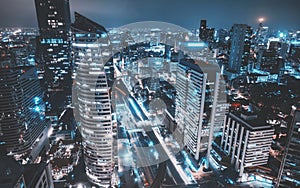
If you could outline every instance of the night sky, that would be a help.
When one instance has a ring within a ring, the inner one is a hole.
[[[190,29],[199,27],[200,19],[208,19],[208,27],[221,28],[229,28],[235,23],[244,23],[256,27],[258,23],[257,21],[258,17],[266,17],[265,25],[275,29],[300,29],[300,0],[70,0],[72,18],[74,15],[74,10],[101,24],[108,28],[120,26],[134,22],[141,21],[160,21],[169,22]],[[37,27],[37,23],[35,9],[34,0],[0,0],[0,27],[20,26],[29,27]]]

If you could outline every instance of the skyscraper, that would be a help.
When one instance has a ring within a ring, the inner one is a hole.
[[[261,18],[257,21],[259,21],[259,23],[258,27],[254,33],[255,35],[254,41],[253,41],[256,45],[256,47],[265,46],[267,43],[269,36],[268,37],[269,32],[269,28],[268,27],[263,25],[264,19],[265,18]]]
[[[1,168],[0,177],[0,187],[24,187],[26,186],[24,176],[22,172],[24,170],[23,166],[13,159],[13,157],[9,156],[2,155],[2,153],[0,153],[0,170]]]
[[[200,23],[199,33],[199,37],[201,40],[205,40],[206,38],[206,31],[207,27],[206,22],[208,21],[204,20],[201,20]]]
[[[75,69],[74,72],[74,85],[77,97],[73,95],[75,108],[77,112],[77,119],[83,139],[84,157],[86,168],[86,173],[90,182],[101,187],[110,187],[113,165],[113,151],[112,144],[113,142],[111,104],[109,90],[107,79],[104,67],[107,57],[109,57],[109,51],[107,50],[109,46],[109,42],[106,29],[102,26],[75,12],[75,23],[72,25],[73,39],[72,49],[73,47]]]
[[[176,104],[175,119],[180,133],[176,135],[183,137],[178,139],[185,147],[188,152],[197,160],[209,153],[213,139],[214,133],[220,131],[221,127],[219,118],[225,118],[221,117],[225,108],[220,108],[217,102],[220,94],[220,76],[219,67],[216,65],[209,65],[203,62],[190,60],[182,60],[178,65],[176,79]]]
[[[300,140],[299,136],[300,128],[300,107],[299,103],[293,106],[292,107],[291,114],[292,120],[289,125],[287,144],[285,152],[282,158],[282,160],[278,176],[277,183],[276,187],[296,187],[300,186]]]
[[[260,70],[268,72],[271,74],[279,74],[280,69],[283,65],[283,61],[282,57],[280,57],[276,51],[270,50],[263,50],[261,54],[261,56],[259,56],[260,68]]]
[[[58,115],[63,109],[63,105],[67,95],[70,95],[71,91],[71,74],[70,51],[70,44],[69,33],[71,21],[70,20],[70,13],[69,0],[35,0],[36,11],[40,35],[37,39],[37,57],[39,65],[39,69],[44,73],[43,77],[44,85],[46,91],[46,114],[50,116]]]
[[[260,118],[257,114],[249,111],[239,112],[229,113],[226,117],[224,122],[222,138],[221,143],[221,147],[226,154],[231,158],[231,163],[239,174],[240,178],[245,172],[245,168],[267,164],[271,145],[274,132],[274,128],[270,125],[267,124],[264,118]]]
[[[300,57],[299,59],[300,53],[300,45],[297,45],[293,44],[290,46],[289,53],[289,58],[290,58],[292,62],[299,63],[300,63]]]
[[[245,24],[234,24],[232,27],[230,36],[231,38],[230,56],[229,59],[229,70],[235,73],[242,73],[247,71],[248,60],[250,52],[251,39],[252,31],[251,27]]]
[[[0,177],[0,187],[5,187],[22,188],[31,187],[48,188],[52,188],[54,187],[52,178],[51,173],[51,169],[50,164],[46,164],[45,162],[42,162],[38,164],[27,164],[22,166],[18,161],[14,160],[12,156],[6,156],[2,154],[4,153],[0,153],[0,170],[1,168]]]
[[[224,29],[219,29],[217,32],[218,43],[219,42],[225,43],[226,39],[227,38],[229,33],[228,34],[228,30]]]
[[[215,29],[213,28],[208,28],[206,24],[207,22],[206,20],[202,20],[200,21],[199,36],[200,40],[202,40],[202,41],[210,43],[214,41],[214,35]]]
[[[44,120],[43,109],[42,93],[36,73],[36,68],[32,67],[15,67],[11,64],[7,64],[7,61],[0,61],[0,143],[5,145],[7,154],[12,155],[17,159],[22,159],[24,156],[28,156],[28,162],[34,161],[45,145],[47,138],[47,125]]]

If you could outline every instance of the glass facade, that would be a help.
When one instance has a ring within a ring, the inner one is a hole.
[[[34,160],[37,156],[42,148],[40,145],[42,143],[46,136],[45,132],[47,128],[44,118],[44,105],[42,99],[42,93],[36,73],[36,68],[32,67],[12,67],[10,68],[0,69],[0,141],[6,145],[8,155],[20,156],[28,154],[30,160]]]
[[[109,45],[109,41],[105,34],[106,33],[105,29],[101,26],[76,13],[75,15],[76,19],[72,28],[73,34],[73,45],[72,45],[74,56],[73,60],[75,65],[73,77],[74,77],[74,85],[76,96],[73,96],[77,102],[75,102],[75,106],[78,110],[77,119],[83,139],[84,156],[86,168],[86,173],[90,182],[101,187],[110,187],[113,163],[113,146],[112,121],[111,102],[109,92],[110,88],[108,86],[106,74],[104,69],[105,61],[105,50]]]
[[[63,107],[64,101],[57,103],[59,98],[66,100],[67,95],[71,95],[71,75],[72,65],[70,61],[70,26],[71,22],[70,17],[70,9],[68,0],[35,0],[36,11],[38,20],[39,32],[40,34],[37,38],[37,59],[40,75],[43,79],[44,85],[46,91],[46,100],[48,103],[46,106],[46,114],[53,117],[63,111]]]
[[[220,110],[226,110],[216,103],[218,100],[218,95],[220,92],[220,75],[217,71],[217,66],[211,65],[204,65],[200,63],[195,63],[187,61],[181,61],[178,65],[176,79],[176,102],[175,121],[177,122],[178,130],[181,132],[183,145],[186,146],[187,149],[197,161],[202,153],[203,157],[209,148],[210,148],[215,130],[220,131],[221,128],[219,116],[223,116],[221,112],[215,113]]]
[[[230,50],[229,65],[229,69],[237,73],[242,73],[247,71],[247,68],[250,51],[251,41],[252,30],[251,27],[245,24],[234,24],[231,30],[231,45]]]

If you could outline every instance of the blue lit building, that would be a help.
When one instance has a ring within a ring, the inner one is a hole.
[[[248,62],[250,51],[251,41],[252,31],[251,27],[245,24],[234,24],[230,32],[231,42],[230,50],[229,65],[229,71],[239,74],[240,73],[245,73],[247,70]]]
[[[70,60],[70,37],[69,33],[71,21],[70,18],[70,13],[69,0],[35,0],[36,11],[37,15],[40,36],[37,39],[37,59],[39,70],[43,77],[44,86],[46,91],[46,112],[47,116],[56,116],[62,111],[67,95],[71,95],[71,72],[72,68]]]
[[[178,65],[176,79],[176,103],[175,120],[177,124],[177,128],[175,133],[177,141],[184,146],[189,153],[197,160],[198,160],[210,153],[211,146],[215,133],[221,132],[223,119],[225,115],[226,108],[225,101],[221,100],[221,91],[222,85],[219,67],[217,65],[207,64],[201,61],[194,62],[193,60],[182,60]]]
[[[224,29],[219,29],[217,32],[217,42],[223,44],[223,45],[227,43],[228,31]]]
[[[36,71],[36,67],[13,67],[13,65],[8,66],[5,62],[2,64],[0,59],[1,68],[0,69],[0,142],[5,145],[7,154],[13,156],[17,159],[23,159],[24,156],[28,157],[26,162],[30,162],[34,160],[44,148],[47,142],[47,124],[44,119],[44,104],[42,100],[42,93]]]

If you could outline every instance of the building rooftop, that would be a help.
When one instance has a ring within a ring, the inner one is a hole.
[[[75,12],[75,21],[73,25],[72,23],[72,27],[75,29],[91,33],[95,33],[100,34],[107,33],[106,29],[101,25],[91,20],[86,17],[85,17],[77,12]]]
[[[37,183],[40,178],[41,175],[45,168],[46,168],[47,164],[45,163],[41,163],[37,164],[28,164],[24,166],[24,177],[26,184],[27,187],[34,187]]]
[[[217,72],[220,73],[220,68],[217,64],[213,64],[208,62],[206,62],[199,60],[188,59],[184,59],[180,61],[180,64],[189,67],[191,69],[201,73],[206,73],[208,77],[208,80],[213,81],[215,80],[215,76]]]
[[[272,127],[271,125],[266,122],[266,117],[263,116],[258,114],[259,113],[244,111],[233,111],[235,112],[231,112],[227,115],[232,118],[239,122],[240,124],[245,126],[247,129],[255,131],[256,130],[271,129]]]
[[[14,187],[22,176],[23,171],[24,169],[21,164],[20,164],[12,158],[14,157],[8,156],[0,156],[0,187]]]

